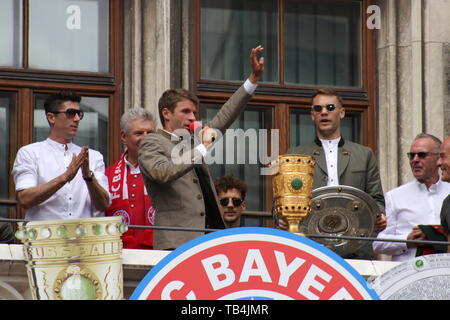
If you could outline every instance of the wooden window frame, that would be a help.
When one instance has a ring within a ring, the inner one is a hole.
[[[368,16],[366,10],[369,6],[375,4],[375,0],[360,0],[361,4],[361,63],[361,88],[334,88],[342,97],[346,110],[361,112],[361,143],[369,147],[375,152],[377,151],[376,90],[376,80],[375,31],[367,28],[365,22]],[[322,86],[314,86],[288,85],[284,83],[285,58],[284,53],[284,0],[278,0],[279,14],[279,37],[278,41],[279,49],[278,66],[279,84],[268,84],[260,83],[249,105],[273,104],[275,107],[273,127],[280,129],[280,154],[286,153],[290,144],[290,123],[289,118],[290,108],[309,108],[312,94]],[[194,89],[201,102],[207,103],[212,100],[218,103],[224,103],[241,84],[231,81],[218,81],[201,79],[201,13],[201,0],[193,0],[193,5],[194,29],[192,50],[194,59],[193,64],[193,71]],[[266,208],[271,208],[272,204],[269,198],[272,194],[271,179],[269,179]],[[328,0],[332,2],[341,0]],[[242,52],[243,56],[248,53]]]
[[[119,137],[120,130],[119,125],[123,102],[123,19],[124,5],[122,0],[109,0],[109,72],[105,73],[62,71],[28,69],[28,62],[29,49],[28,42],[29,25],[28,21],[29,15],[29,0],[23,0],[23,41],[22,68],[0,67],[0,91],[16,92],[16,108],[11,116],[10,149],[10,170],[12,168],[17,151],[22,146],[32,143],[34,123],[33,115],[35,94],[46,93],[52,93],[59,90],[73,90],[82,96],[103,97],[109,97],[108,128],[108,159],[104,159],[106,167],[113,163],[120,157],[122,149]],[[12,207],[16,206],[15,214],[10,218],[22,218],[25,211],[17,204],[12,174],[9,179],[9,199],[0,199],[0,204]]]

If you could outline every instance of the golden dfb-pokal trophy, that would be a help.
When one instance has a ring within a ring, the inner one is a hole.
[[[128,228],[122,221],[121,216],[113,217],[90,218],[21,222],[15,235],[24,245],[24,254],[27,261],[27,272],[33,299],[38,300],[118,300],[123,299],[123,276],[121,255],[122,251],[122,242],[120,237]]]
[[[313,182],[313,177],[315,162],[312,157],[305,155],[280,155],[276,161],[275,166],[277,166],[277,172],[273,180],[274,202],[274,208],[278,218],[287,222],[289,226],[288,231],[297,234],[304,236],[299,230],[299,225],[311,212],[311,205]]]

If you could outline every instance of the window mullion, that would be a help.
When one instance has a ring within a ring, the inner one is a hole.
[[[29,0],[23,0],[23,31],[22,29],[23,35],[23,39],[22,66],[23,69],[28,69],[29,61],[29,56],[28,52],[29,46]]]
[[[285,35],[285,21],[284,16],[285,6],[284,4],[285,0],[278,0],[278,12],[279,16],[278,33],[279,48],[278,61],[279,59],[278,65],[279,83],[282,87],[284,85],[285,73]]]

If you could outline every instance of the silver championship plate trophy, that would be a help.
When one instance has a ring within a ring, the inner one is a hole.
[[[343,257],[351,255],[365,245],[371,245],[370,241],[356,240],[340,239],[341,236],[365,237],[370,237],[374,235],[373,229],[380,210],[375,200],[366,193],[356,188],[348,186],[330,186],[328,187],[323,187],[313,190],[311,207],[312,213],[305,218],[300,224],[300,232],[309,235],[314,235],[331,236],[322,238],[313,238],[313,240],[320,243]]]

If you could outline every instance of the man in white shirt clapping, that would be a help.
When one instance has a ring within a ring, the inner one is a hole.
[[[384,238],[404,240],[426,240],[426,236],[418,226],[421,225],[440,225],[440,212],[442,203],[445,198],[450,192],[450,184],[440,180],[438,160],[441,141],[433,135],[425,134],[419,134],[412,142],[408,156],[412,172],[415,178],[414,180],[389,191],[385,196],[386,205],[387,225],[386,229],[378,234],[378,238]],[[419,246],[424,246],[412,243],[394,242],[373,242],[373,248],[376,253],[391,255],[393,261],[406,261],[415,257]]]
[[[100,153],[85,146],[79,147],[72,142],[78,130],[79,124],[84,114],[80,107],[81,98],[78,94],[68,91],[61,91],[48,97],[44,104],[46,117],[50,127],[49,137],[44,141],[38,142],[22,147],[17,154],[12,172],[15,182],[18,201],[26,210],[25,219],[30,220],[46,220],[80,218],[85,218],[104,215],[103,211],[109,206],[110,202],[107,179],[104,173],[105,166],[103,161],[103,157]]]

